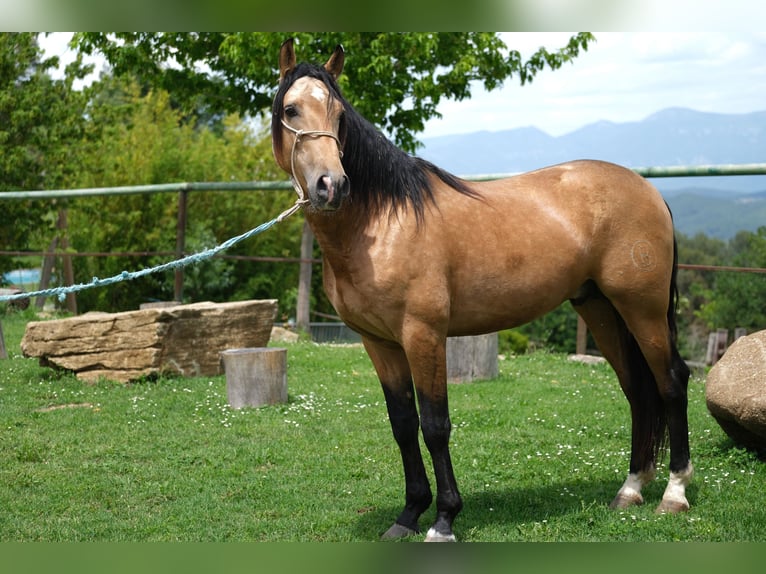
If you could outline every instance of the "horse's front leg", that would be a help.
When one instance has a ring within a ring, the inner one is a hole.
[[[421,454],[419,440],[419,419],[416,405],[411,373],[407,358],[401,347],[388,344],[379,343],[364,339],[364,345],[372,361],[381,382],[385,398],[392,431],[401,453],[406,484],[405,506],[393,525],[383,534],[382,539],[394,539],[409,536],[420,532],[418,521],[420,516],[432,503],[432,494]]]
[[[437,515],[434,523],[427,533],[426,540],[438,542],[449,541],[456,541],[452,529],[453,521],[462,508],[462,501],[457,485],[453,470],[449,449],[449,441],[451,430],[446,394],[434,396],[426,391],[418,390],[421,412],[421,427],[425,443],[432,458],[435,478],[437,485]]]
[[[457,485],[453,470],[449,449],[451,426],[449,415],[447,389],[446,338],[426,324],[412,329],[405,335],[405,350],[412,369],[420,407],[421,428],[424,440],[432,459],[437,491],[436,503],[437,509],[436,520],[426,535],[426,541],[456,541],[452,529],[453,521],[462,508],[462,501]]]

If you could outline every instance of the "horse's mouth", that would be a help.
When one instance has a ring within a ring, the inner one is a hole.
[[[348,176],[344,175],[333,177],[329,175],[324,175],[317,179],[316,185],[310,194],[311,205],[317,210],[330,211],[337,210],[342,204],[344,199],[348,193],[349,185]]]

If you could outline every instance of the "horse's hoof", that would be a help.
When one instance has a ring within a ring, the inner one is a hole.
[[[395,522],[381,537],[381,540],[395,540],[419,534],[419,532]]]
[[[644,500],[640,493],[633,492],[631,493],[619,493],[609,505],[609,509],[626,509],[632,506],[643,504]]]
[[[688,501],[667,500],[663,500],[660,504],[655,511],[656,514],[677,514],[683,512],[687,512],[690,507]]]
[[[433,528],[430,528],[426,536],[425,542],[456,542],[456,539],[453,533],[444,534],[437,531]]]

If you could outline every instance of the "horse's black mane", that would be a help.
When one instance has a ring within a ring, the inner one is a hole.
[[[332,98],[343,103],[344,113],[339,134],[343,145],[342,163],[351,184],[351,199],[355,204],[359,203],[366,209],[378,214],[386,210],[393,214],[410,206],[415,212],[418,221],[422,221],[426,203],[434,201],[432,185],[429,175],[433,174],[446,184],[461,193],[472,196],[477,194],[468,187],[466,182],[425,160],[408,154],[396,147],[373,125],[356,111],[343,97],[335,80],[323,67],[301,62],[283,79],[275,97],[272,113],[272,135],[276,149],[281,146],[284,95],[292,83],[305,75],[324,82]]]

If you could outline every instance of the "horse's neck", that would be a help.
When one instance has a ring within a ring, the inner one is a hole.
[[[344,208],[339,211],[328,214],[306,212],[305,217],[326,259],[331,263],[341,258],[347,257],[354,243],[354,238],[359,236],[361,232],[358,222],[354,223],[354,217],[350,210]]]

